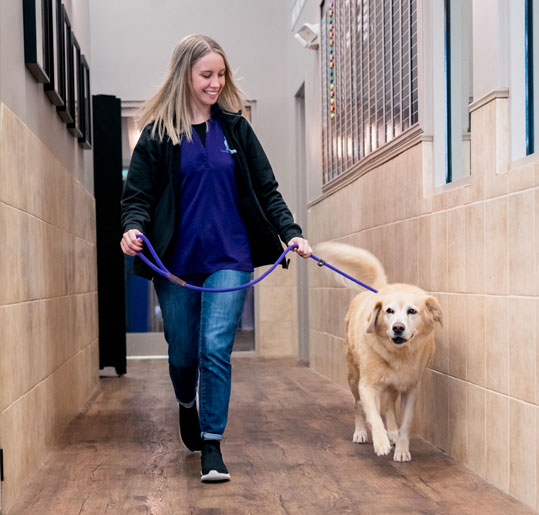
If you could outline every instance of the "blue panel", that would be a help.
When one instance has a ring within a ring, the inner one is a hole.
[[[149,302],[150,281],[135,275],[132,272],[134,256],[125,256],[125,265],[126,275],[125,280],[126,302],[126,328],[127,332],[149,332],[150,329],[149,316],[150,303]]]
[[[445,72],[446,106],[446,183],[452,182],[452,129],[451,88],[451,33],[450,31],[451,21],[450,0],[444,0],[445,18]]]
[[[533,0],[525,0],[525,89],[526,133],[526,155],[534,154],[534,117],[533,68]]]

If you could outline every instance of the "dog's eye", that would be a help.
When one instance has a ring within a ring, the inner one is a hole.
[[[386,311],[386,313],[391,314],[395,313],[393,312],[395,311],[391,308],[387,308]]]
[[[415,309],[411,308],[409,308],[407,312],[407,314],[412,315],[418,314],[417,313],[417,311]]]

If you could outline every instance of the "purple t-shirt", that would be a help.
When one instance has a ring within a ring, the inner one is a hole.
[[[170,271],[178,276],[193,274],[208,274],[223,269],[246,271],[253,271],[250,247],[245,225],[239,213],[239,202],[235,178],[235,163],[232,154],[236,151],[229,148],[217,118],[210,118],[204,146],[194,129],[192,142],[183,139],[181,145],[181,162],[179,196],[179,217],[172,254],[167,265]]]

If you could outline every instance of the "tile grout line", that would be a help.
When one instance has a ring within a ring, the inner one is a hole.
[[[11,307],[19,305],[41,302],[45,302],[51,300],[55,300],[59,299],[70,298],[80,296],[93,295],[97,295],[97,290],[93,290],[86,292],[79,292],[70,294],[39,298],[22,300],[22,301],[0,304],[0,309],[7,307]]]
[[[482,203],[493,202],[505,198],[537,190],[539,186],[534,185],[517,191],[504,193],[493,197],[485,198],[456,206],[431,211],[431,212],[418,214],[407,218],[400,219],[369,227],[365,227],[356,231],[347,234],[337,235],[327,241],[333,241],[353,236],[359,236],[363,232],[377,229],[392,225],[396,225],[411,220],[429,217],[443,212],[454,211],[465,208],[469,206],[475,206]]]
[[[55,374],[59,369],[63,367],[69,363],[82,353],[88,350],[94,344],[99,342],[99,336],[73,354],[60,364],[54,368],[51,372],[41,379],[29,389],[24,392],[11,402],[2,409],[0,410],[0,414],[4,413],[23,398],[31,393],[42,384]]]
[[[74,232],[70,232],[65,228],[60,226],[33,213],[24,210],[19,207],[13,205],[8,203],[3,200],[0,200],[0,205],[3,205],[18,212],[18,213],[23,214],[58,230],[85,242],[93,246],[96,246],[96,241],[88,240],[78,235]]]
[[[483,390],[488,393],[490,393],[506,398],[511,401],[514,401],[523,405],[534,408],[539,407],[536,403],[529,401],[510,396],[509,394],[505,394],[477,384],[447,373],[441,372],[439,370],[433,369],[429,367],[429,370],[441,376],[445,376],[456,380],[463,383],[472,385]]]
[[[0,104],[4,106],[0,112],[2,115],[5,108],[9,112],[8,116],[11,118],[11,122],[22,126],[24,131],[28,132],[31,137],[38,141],[43,147],[45,152],[49,154],[52,158],[63,171],[63,173],[76,182],[84,189],[89,196],[93,196],[95,199],[95,195],[92,195],[83,182],[82,182],[67,169],[58,157],[34,131],[3,102]],[[0,136],[4,126],[3,125],[5,114],[4,116],[0,116]]]
[[[539,299],[539,295],[532,294],[528,295],[510,294],[481,293],[470,293],[461,291],[453,292],[447,292],[427,290],[418,286],[420,288],[433,295],[440,295],[453,296],[464,295],[472,297],[480,297],[478,296],[497,298],[519,299],[526,300],[534,300]],[[319,290],[341,290],[352,289],[351,287],[343,286],[315,286],[310,289]]]

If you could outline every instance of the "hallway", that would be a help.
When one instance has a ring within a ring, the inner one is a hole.
[[[128,362],[128,374],[121,378],[102,378],[100,391],[86,411],[71,423],[57,448],[25,487],[21,496],[8,514],[125,514],[129,513],[180,514],[260,513],[264,514],[419,513],[500,514],[533,512],[422,440],[414,439],[411,446],[414,462],[401,464],[393,462],[390,457],[375,457],[371,444],[362,446],[351,443],[353,420],[352,396],[346,390],[291,360],[235,357],[230,417],[222,453],[233,478],[229,483],[210,485],[199,482],[200,455],[188,453],[177,439],[177,412],[169,383],[167,362],[163,360],[134,360]]]

